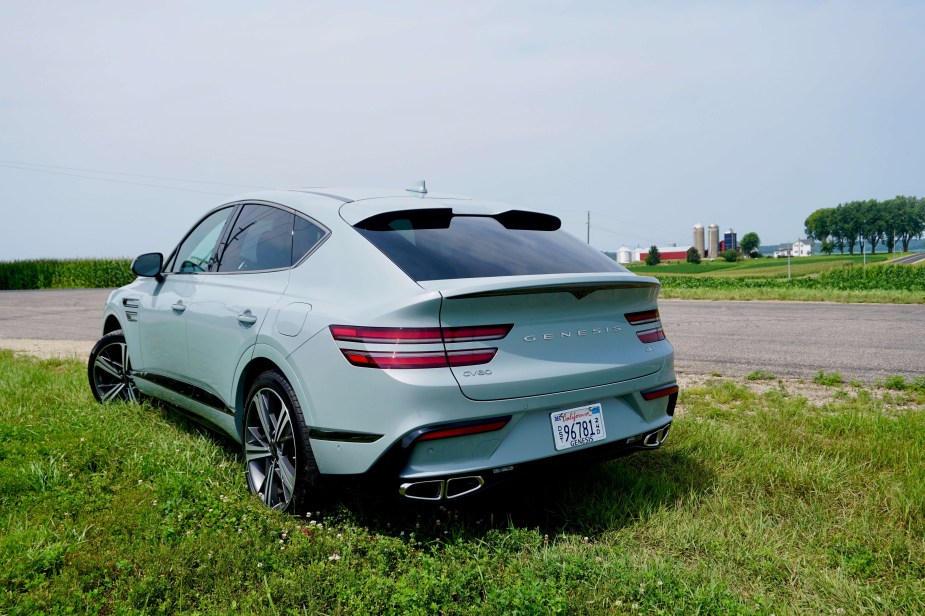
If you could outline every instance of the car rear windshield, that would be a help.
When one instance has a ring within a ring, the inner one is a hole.
[[[628,271],[613,260],[559,229],[559,219],[549,215],[517,211],[511,211],[492,216],[453,215],[449,208],[392,212],[378,215],[358,223],[355,228],[409,276],[416,281],[485,277],[570,273],[625,272]]]

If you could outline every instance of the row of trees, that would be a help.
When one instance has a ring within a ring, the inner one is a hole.
[[[822,251],[829,255],[836,249],[843,253],[847,249],[850,254],[854,254],[856,246],[866,242],[870,253],[875,253],[878,245],[882,242],[891,254],[899,242],[903,252],[908,251],[909,241],[925,232],[925,199],[908,196],[898,196],[885,201],[870,200],[848,202],[833,208],[825,208],[814,211],[805,221],[805,230],[808,237],[822,243]]]

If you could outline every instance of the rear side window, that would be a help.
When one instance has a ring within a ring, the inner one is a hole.
[[[220,250],[218,272],[231,272],[254,271],[287,268],[292,264],[292,239],[294,216],[291,212],[263,205],[249,204],[244,206],[234,223],[227,241]]]
[[[559,229],[559,220],[551,216],[514,211],[492,216],[453,215],[449,209],[394,212],[378,215],[358,223],[355,228],[415,281],[484,277],[571,273],[622,272],[628,271],[614,261]]]
[[[292,264],[295,265],[319,243],[327,234],[326,230],[310,221],[300,216],[295,216],[293,235]]]

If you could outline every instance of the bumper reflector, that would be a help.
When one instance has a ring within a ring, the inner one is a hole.
[[[673,394],[677,394],[679,391],[679,387],[675,382],[652,389],[641,392],[642,397],[646,400],[653,400]]]

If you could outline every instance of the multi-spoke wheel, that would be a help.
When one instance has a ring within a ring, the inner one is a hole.
[[[92,392],[97,401],[104,403],[119,400],[134,402],[138,401],[139,397],[138,391],[130,374],[131,370],[131,364],[125,339],[120,330],[105,335],[96,344],[91,352],[88,363],[88,378]]]
[[[254,382],[248,395],[244,421],[243,444],[248,484],[251,491],[259,496],[266,505],[274,509],[299,513],[305,508],[307,492],[316,482],[318,472],[307,438],[302,412],[297,399],[288,381],[274,369],[263,373]]]

